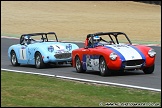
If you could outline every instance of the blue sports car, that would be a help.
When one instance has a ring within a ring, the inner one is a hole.
[[[74,49],[78,49],[79,48],[76,44],[72,43],[59,42],[57,36],[55,32],[49,32],[47,33],[37,33],[25,34],[21,35],[20,40],[20,42],[21,43],[10,46],[8,50],[8,56],[13,66],[18,66],[21,64],[26,64],[35,65],[36,68],[41,69],[39,68],[44,68],[46,65],[51,63],[56,64],[60,64],[67,63],[71,64],[72,62],[72,58],[71,54]]]

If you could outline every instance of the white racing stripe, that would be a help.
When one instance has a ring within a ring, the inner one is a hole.
[[[138,59],[142,59],[141,55],[133,48],[129,46],[125,45],[119,45],[121,44],[117,45],[107,45],[107,46],[112,48],[116,50],[122,54],[124,56],[125,60],[131,60]]]
[[[134,88],[148,90],[161,92],[161,89],[150,88],[146,87],[137,86],[124,84],[110,82],[106,82],[93,80],[84,79],[78,78],[69,77],[56,75],[45,74],[41,73],[28,72],[24,71],[13,70],[5,69],[1,68],[1,70],[15,72],[24,73],[33,74],[47,76],[59,78],[73,80],[87,82],[100,84],[111,85],[119,86],[126,87]]]

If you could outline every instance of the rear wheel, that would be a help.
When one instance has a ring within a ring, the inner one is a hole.
[[[40,69],[45,67],[45,65],[43,61],[42,56],[38,51],[35,56],[35,64],[36,68]]]
[[[17,60],[16,54],[13,50],[11,53],[11,64],[14,66],[19,66],[20,65]]]
[[[77,55],[75,58],[75,63],[76,71],[79,73],[85,72],[85,70],[84,70],[81,62],[79,57]]]
[[[99,65],[100,75],[103,76],[107,76],[111,75],[111,72],[108,68],[105,60],[104,57],[101,57],[99,61]]]
[[[145,74],[149,74],[153,73],[155,65],[154,67],[154,63],[151,67],[144,68],[143,71]]]

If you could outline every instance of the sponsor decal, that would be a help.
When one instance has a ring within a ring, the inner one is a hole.
[[[53,46],[49,46],[48,49],[49,52],[53,52],[54,51],[54,47]]]
[[[72,49],[72,45],[71,44],[67,44],[69,45],[66,45],[66,49],[70,51]]]
[[[97,55],[83,55],[83,69],[88,70],[94,70],[98,71],[99,69],[99,56]]]
[[[25,49],[26,48],[22,46],[21,49]]]

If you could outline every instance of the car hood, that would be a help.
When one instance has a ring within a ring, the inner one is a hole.
[[[132,60],[141,59],[145,59],[145,56],[144,55],[139,49],[132,45],[121,45],[123,44],[119,45],[121,44],[118,44],[114,45],[109,45],[103,46],[106,48],[114,52],[119,56],[121,56],[119,57],[123,60]]]
[[[36,43],[32,45],[31,43],[31,47],[38,47],[46,49],[50,48],[52,46],[54,49],[54,51],[70,51],[74,48],[76,47],[72,45],[74,44],[70,43],[66,43],[56,42],[45,42],[43,43]]]

